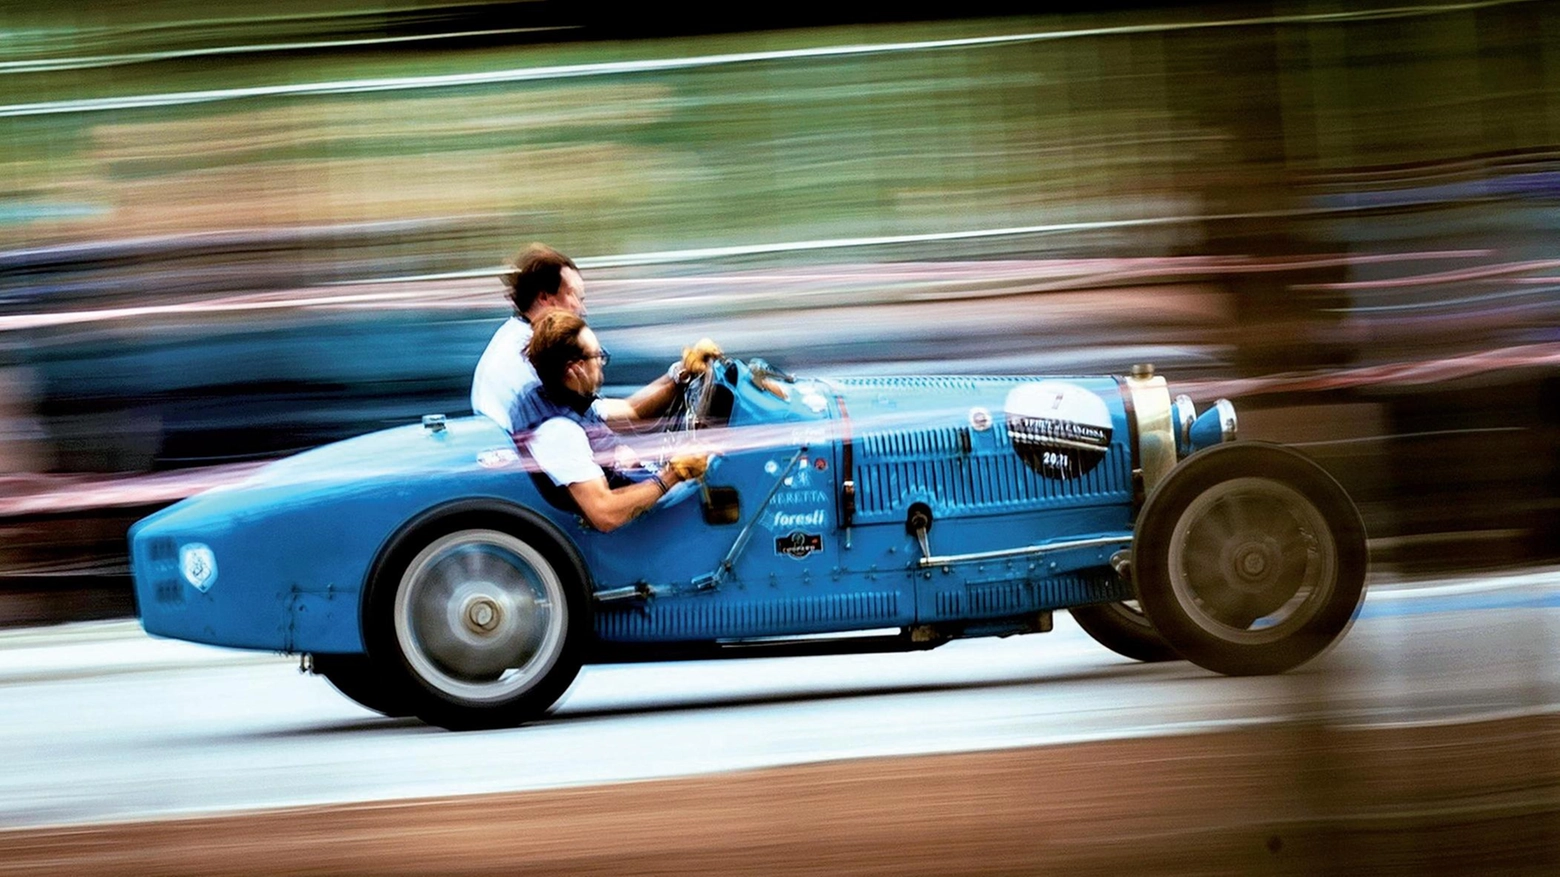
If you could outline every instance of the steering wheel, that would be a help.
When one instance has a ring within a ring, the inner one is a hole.
[[[711,359],[706,370],[690,380],[684,389],[681,402],[683,409],[683,430],[690,431],[711,426],[711,414],[719,391],[724,385],[719,376],[727,371],[734,365],[734,361],[724,355]]]
[[[711,360],[709,367],[704,373],[692,377],[673,395],[665,409],[658,416],[646,421],[613,426],[616,431],[637,435],[691,431],[710,425],[709,418],[720,380],[711,378],[717,368],[723,372],[734,363],[729,358],[722,356]]]

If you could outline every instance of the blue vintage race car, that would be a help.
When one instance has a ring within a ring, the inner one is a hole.
[[[1087,632],[1111,649],[1143,661],[1182,657],[1226,675],[1280,673],[1315,656],[1345,631],[1361,600],[1367,560],[1363,524],[1349,497],[1324,471],[1294,450],[1236,438],[1234,409],[1223,400],[1199,414],[1146,366],[1125,377],[1034,378],[942,377],[822,379],[792,377],[759,361],[722,360],[686,393],[686,410],[667,430],[638,437],[648,458],[693,442],[719,451],[703,483],[680,484],[650,513],[610,534],[594,531],[571,509],[549,503],[521,446],[486,417],[440,418],[332,444],[273,463],[242,483],[191,498],[138,522],[130,536],[141,622],[151,634],[234,647],[304,654],[306,665],[366,707],[457,729],[515,725],[545,713],[588,662],[876,649],[926,649],[956,638],[1046,631],[1053,611],[1068,608]]]

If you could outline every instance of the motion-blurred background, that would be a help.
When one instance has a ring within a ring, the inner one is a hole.
[[[799,372],[1114,373],[1148,361],[1202,405],[1228,395],[1241,411],[1243,434],[1298,443],[1340,477],[1364,509],[1376,561],[1406,570],[1531,562],[1560,556],[1560,134],[1560,5],[1522,0],[1401,6],[1301,1],[1217,5],[1083,4],[956,4],[917,21],[807,5],[714,14],[690,6],[319,0],[49,4],[0,1],[0,624],[130,613],[123,532],[138,516],[268,458],[433,413],[467,414],[470,371],[507,308],[496,272],[522,243],[546,240],[582,263],[593,320],[614,355],[612,380],[640,384],[700,334]]]

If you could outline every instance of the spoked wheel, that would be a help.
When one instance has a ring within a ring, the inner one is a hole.
[[[1362,598],[1367,556],[1363,523],[1346,493],[1323,469],[1293,450],[1265,443],[1243,442],[1209,448],[1177,467],[1149,498],[1140,515],[1134,546],[1134,571],[1140,602],[1148,621],[1176,651],[1203,667],[1232,676],[1283,672],[1308,660],[1330,645],[1348,626]]]
[[[1137,601],[1120,602],[1073,607],[1069,610],[1074,619],[1083,630],[1100,644],[1116,653],[1135,660],[1152,663],[1182,659],[1181,655],[1172,648],[1145,617]]]
[[[588,609],[580,582],[567,575],[539,548],[510,533],[488,529],[464,529],[431,538],[402,565],[392,564],[384,573],[395,578],[377,583],[370,611],[371,654],[392,652],[410,705],[420,718],[449,729],[469,729],[512,726],[542,715],[570,685],[577,674],[588,627]]]
[[[402,718],[414,714],[401,690],[390,681],[370,660],[366,654],[315,654],[310,657],[312,673],[323,676],[342,694],[364,707],[392,718]]]

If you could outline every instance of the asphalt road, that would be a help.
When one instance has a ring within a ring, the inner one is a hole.
[[[550,720],[514,730],[457,734],[369,713],[336,694],[323,679],[298,675],[296,660],[148,639],[131,623],[97,623],[0,633],[0,829],[82,824],[313,805],[539,790],[868,758],[1009,750],[1069,743],[1176,737],[1232,730],[1296,727],[1406,729],[1552,715],[1560,704],[1560,674],[1553,659],[1560,634],[1560,570],[1541,570],[1409,584],[1375,581],[1360,618],[1337,648],[1298,671],[1271,678],[1225,679],[1181,662],[1149,666],[1130,662],[1095,645],[1063,614],[1049,634],[959,642],[927,653],[589,667]]]

